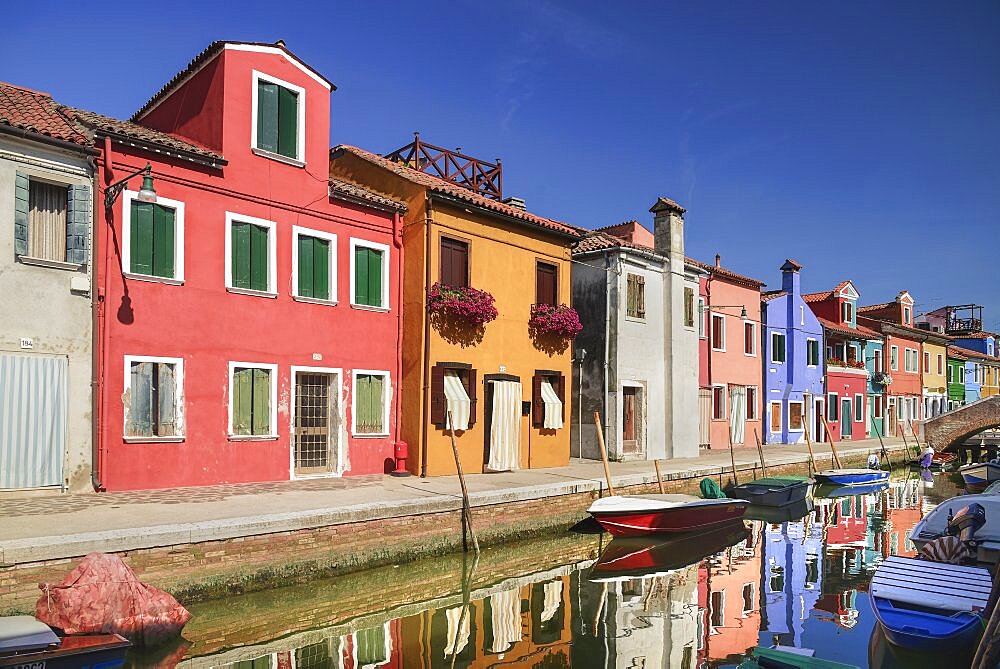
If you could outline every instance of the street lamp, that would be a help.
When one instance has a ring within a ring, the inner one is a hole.
[[[708,311],[718,310],[732,308],[741,308],[740,318],[743,320],[748,320],[748,314],[745,305],[703,305],[699,307],[701,313]]]
[[[141,174],[143,175],[143,179],[141,187],[136,196],[137,201],[145,203],[155,203],[157,199],[157,195],[155,191],[151,174],[151,164],[147,163],[145,167],[139,169],[120,180],[109,186],[105,189],[105,205],[108,209],[112,208],[119,195],[127,186],[130,179]]]

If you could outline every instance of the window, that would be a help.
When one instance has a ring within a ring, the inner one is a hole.
[[[565,376],[557,371],[547,370],[536,370],[532,378],[531,414],[533,427],[548,429],[560,429],[564,426],[565,410]]]
[[[354,390],[352,398],[353,432],[355,436],[388,436],[387,406],[389,373],[385,371],[354,370]]]
[[[837,421],[839,418],[839,412],[838,393],[828,393],[827,400],[827,420],[832,421]]]
[[[293,245],[292,276],[293,295],[298,298],[330,302],[337,301],[336,286],[336,235],[319,231],[293,226]]]
[[[873,398],[873,417],[879,419],[883,418],[883,397],[880,395],[875,395]]]
[[[159,197],[155,203],[138,202],[136,192],[127,191],[123,192],[122,257],[124,271],[128,274],[178,281],[183,281],[184,203]]]
[[[633,318],[641,319],[645,317],[645,278],[641,275],[629,273],[627,276],[627,316]]]
[[[771,335],[771,363],[784,363],[786,360],[786,336],[782,333],[773,332]]]
[[[883,372],[883,352],[881,348],[876,348],[873,352],[873,368],[875,372]]]
[[[391,643],[391,636],[389,630],[389,622],[376,627],[360,630],[355,635],[356,666],[365,669],[372,668],[387,664],[390,660],[392,652]]]
[[[749,321],[744,321],[744,349],[745,355],[752,356],[756,356],[756,324]]]
[[[769,425],[771,433],[780,433],[782,429],[781,407],[781,403],[776,401],[769,402]]]
[[[557,277],[557,267],[551,264],[542,262],[536,262],[536,304],[558,305]]]
[[[854,422],[864,422],[864,396],[861,394],[855,394],[854,399]]]
[[[230,418],[229,431],[230,437],[276,437],[276,381],[277,365],[266,364],[230,362]]]
[[[802,401],[788,401],[788,415],[789,431],[803,431],[803,417],[804,405]]]
[[[904,351],[904,356],[905,372],[919,372],[918,350],[906,348]]]
[[[903,319],[904,325],[910,325],[911,311],[909,307],[903,307]]]
[[[820,349],[818,340],[812,339],[807,339],[806,344],[806,361],[808,366],[819,366],[819,351]]]
[[[228,234],[226,240],[226,287],[233,292],[248,291],[254,293],[276,294],[274,222],[227,212],[226,216],[227,220]]]
[[[745,616],[754,610],[755,606],[754,599],[755,587],[753,583],[748,583],[743,586],[742,599],[743,597],[743,615]]]
[[[26,246],[21,254],[33,258],[61,262],[67,261],[67,219],[69,196],[68,186],[40,181],[18,173],[15,188],[15,205],[22,210],[17,212],[18,216],[17,236],[25,237]],[[23,193],[18,187],[27,184],[27,194]],[[26,202],[22,197],[27,195]]]
[[[834,345],[834,357],[839,360],[845,360],[845,344],[839,343]]]
[[[352,305],[387,310],[389,306],[389,288],[388,265],[389,249],[387,245],[352,238],[350,242],[351,248],[351,287]]]
[[[893,344],[890,348],[890,366],[892,371],[898,371],[899,367],[899,363],[898,359],[899,347]]]
[[[128,398],[126,402],[124,435],[125,441],[178,437],[183,437],[183,361],[178,358],[162,358],[125,356],[125,393]]]
[[[694,309],[694,302],[695,298],[694,293],[694,289],[690,287],[684,287],[684,327],[694,327],[695,318]]]
[[[724,609],[725,603],[725,592],[720,590],[711,592],[710,600],[710,624],[712,628],[724,627],[725,617]]]
[[[758,420],[758,390],[756,386],[746,386],[746,420]]]
[[[848,362],[855,362],[859,361],[860,357],[860,345],[853,343],[848,346],[848,359],[847,357]]]
[[[842,322],[847,323],[851,323],[853,319],[853,304],[850,302],[842,302]]]
[[[725,335],[725,321],[723,315],[713,313],[711,316],[711,329],[712,349],[718,351],[725,351],[726,338]]]
[[[460,287],[469,287],[469,246],[467,242],[456,240],[442,236],[440,243],[440,283],[445,286]]]
[[[719,385],[712,386],[712,416],[714,420],[722,420],[726,419],[726,390],[725,386]]]
[[[279,157],[298,164],[304,163],[304,137],[305,89],[294,85],[253,71],[253,95],[252,104],[255,121],[252,125],[252,146],[255,152],[271,157]]]
[[[700,339],[706,337],[707,328],[706,321],[708,314],[706,307],[706,302],[704,298],[700,297],[698,299],[698,335]]]
[[[947,382],[952,384],[954,375],[955,370],[952,366],[949,366],[947,372]]]
[[[930,373],[930,352],[924,352],[924,373]]]
[[[943,374],[943,357],[941,354],[937,354],[937,374],[939,375]]]
[[[803,326],[805,325],[804,306],[800,306],[800,325]]]
[[[477,401],[477,370],[464,363],[442,362],[431,368],[431,394],[430,417],[431,423],[443,430],[448,428],[448,411],[455,419],[455,431],[470,429],[475,424]]]

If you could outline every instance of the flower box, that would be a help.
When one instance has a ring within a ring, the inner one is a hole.
[[[488,292],[469,287],[445,286],[435,282],[429,290],[427,300],[427,309],[432,315],[463,323],[471,327],[480,327],[498,318],[498,312],[495,306],[495,298]]]
[[[534,304],[531,308],[531,316],[529,320],[529,330],[535,335],[546,335],[565,340],[573,339],[582,331],[583,327],[577,311],[573,308],[565,305]]]

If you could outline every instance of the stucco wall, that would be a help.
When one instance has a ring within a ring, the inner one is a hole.
[[[605,269],[605,254],[592,254],[575,260],[572,270],[572,295],[573,305],[581,315],[583,330],[573,344],[578,356],[581,348],[587,351],[582,364],[582,400],[581,393],[581,367],[579,363],[573,365],[574,414],[571,423],[571,453],[573,457],[596,459],[600,457],[593,417],[595,410],[605,415],[604,400],[607,292],[608,274]],[[582,419],[578,419],[578,414],[582,414]]]
[[[0,326],[0,351],[37,356],[65,356],[68,360],[67,448],[64,459],[63,480],[70,490],[82,491],[90,488],[91,460],[91,386],[92,352],[91,302],[89,290],[71,291],[71,281],[75,278],[89,286],[91,261],[83,271],[34,266],[15,261],[14,240],[14,208],[15,172],[20,171],[32,176],[69,185],[92,185],[92,171],[87,160],[81,155],[48,148],[38,144],[0,138],[0,221],[5,222],[0,227],[0,294],[6,296]],[[33,345],[30,350],[21,349],[21,337],[31,338]]]

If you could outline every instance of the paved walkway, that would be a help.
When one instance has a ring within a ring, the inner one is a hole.
[[[460,506],[460,487],[456,476],[421,479],[417,477],[368,476],[146,491],[0,499],[0,565],[81,555],[92,550],[119,551],[271,533],[352,522],[452,510]],[[471,502],[475,506],[598,490],[604,487],[602,465],[597,461],[575,459],[566,467],[467,476]],[[731,470],[729,450],[705,451],[699,457],[661,461],[661,469],[665,480],[712,476]],[[643,461],[611,464],[615,486],[655,482],[653,463]],[[808,459],[805,445],[765,446],[765,461],[770,465],[803,463]],[[838,451],[843,455],[879,452],[878,440],[839,443]],[[756,448],[742,448],[734,453],[738,470],[752,469],[757,462]],[[821,467],[829,466],[829,448],[816,447]],[[891,453],[903,448],[901,439],[885,441]]]

